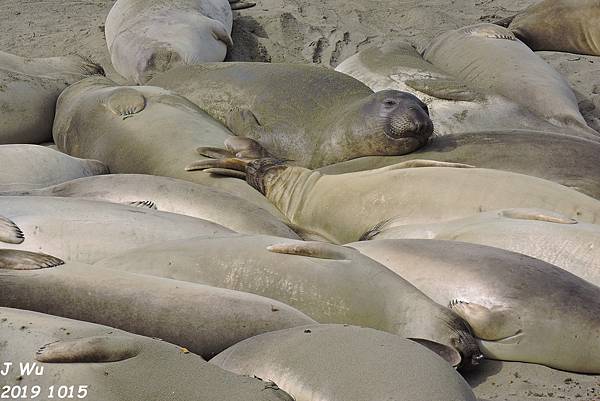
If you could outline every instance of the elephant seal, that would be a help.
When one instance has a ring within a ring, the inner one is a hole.
[[[341,244],[359,240],[365,233],[381,222],[394,218],[401,224],[425,224],[465,217],[484,211],[508,208],[540,208],[556,211],[584,222],[600,223],[600,201],[558,184],[534,177],[499,170],[472,168],[466,165],[422,160],[413,160],[374,170],[335,175],[324,175],[317,171],[288,165],[280,160],[270,159],[259,159],[248,162],[240,159],[215,159],[196,164],[194,168],[205,169],[221,174],[228,174],[228,168],[246,172],[246,181],[266,195],[293,224],[314,237]]]
[[[497,22],[495,23],[508,27],[515,35],[519,39],[534,51],[547,50],[600,56],[600,28],[597,23],[600,18],[600,3],[596,0],[544,0],[509,18]]]
[[[106,164],[113,173],[130,173],[156,175],[182,179],[218,188],[244,199],[270,212],[280,219],[285,219],[277,209],[260,194],[237,180],[217,178],[208,174],[188,174],[184,168],[199,157],[195,148],[202,146],[221,146],[227,138],[232,137],[231,132],[188,100],[172,92],[156,87],[122,87],[103,77],[92,77],[71,86],[62,93],[57,102],[57,112],[53,130],[55,142],[60,150],[73,156],[97,159]]]
[[[415,159],[424,159],[467,164],[482,168],[504,170],[545,179],[571,188],[600,200],[600,166],[597,161],[600,153],[600,146],[597,142],[571,136],[545,132],[522,130],[511,130],[503,131],[489,130],[491,131],[475,132],[433,137],[426,146],[410,154],[399,156],[376,156],[359,158],[320,168],[319,171],[325,174],[339,174],[374,169]]]
[[[575,95],[566,80],[555,70],[515,37],[511,31],[497,25],[484,23],[446,32],[434,39],[424,53],[424,58],[438,68],[469,84],[473,88],[486,93],[497,93],[517,103],[555,126],[568,128],[572,134],[589,139],[600,140],[600,133],[588,127],[580,112]]]
[[[50,141],[56,101],[62,90],[87,76],[102,73],[102,68],[77,56],[56,57],[35,59],[19,57],[0,51],[0,108],[2,115],[0,122],[0,144],[18,144],[29,143],[36,144]]]
[[[64,385],[74,385],[74,395],[90,401],[144,401],[152,399],[187,401],[206,399],[217,401],[239,401],[251,399],[274,401],[292,401],[286,393],[254,378],[238,376],[207,363],[200,357],[179,346],[105,326],[28,311],[9,308],[0,308],[0,336],[4,344],[0,351],[0,361],[14,362],[7,376],[0,376],[0,386],[27,386],[31,396],[35,386],[40,386],[39,399],[48,399],[50,386],[55,386],[53,397],[57,396],[58,387]],[[43,368],[43,375],[20,375],[18,362]],[[143,377],[144,385],[139,384]]]
[[[583,373],[600,374],[600,288],[562,269],[534,258],[490,247],[479,246],[485,251],[476,251],[472,245],[453,241],[419,240],[380,240],[354,243],[349,245],[383,264],[416,286],[438,303],[448,305],[466,320],[473,329],[484,355],[493,359],[536,363],[559,369]]]
[[[474,394],[465,380],[438,357],[424,348],[408,340],[376,330],[354,326],[321,324],[299,327],[263,334],[243,341],[227,349],[212,359],[209,363],[235,373],[272,381],[297,401],[403,400],[420,401],[476,401]],[[410,374],[398,365],[410,367]]]
[[[548,262],[590,282],[600,286],[600,226],[596,224],[587,224],[551,211],[536,209],[506,209],[482,213],[468,217],[445,222],[419,225],[396,225],[393,219],[380,225],[365,235],[363,239],[419,238],[460,241],[496,247],[527,255]]]
[[[290,228],[265,210],[239,197],[211,187],[173,178],[136,174],[112,174],[108,175],[77,179],[49,187],[35,190],[6,192],[0,194],[80,198],[127,204],[134,203],[142,199],[150,202],[155,209],[166,212],[181,214],[210,221],[241,233],[270,235],[296,239],[300,239]]]
[[[405,337],[423,339],[426,344],[435,343],[444,350],[444,356],[451,364],[469,366],[477,362],[479,353],[467,328],[461,320],[424,296],[411,285],[379,264],[348,248],[320,242],[304,242],[265,236],[236,236],[210,240],[199,238],[182,241],[172,241],[137,249],[99,261],[93,266],[102,268],[111,267],[132,273],[152,275],[253,293],[283,302],[303,312],[321,323],[347,323],[375,328]]]
[[[0,172],[0,192],[29,190],[57,184],[78,178],[109,173],[108,168],[102,163],[96,160],[90,160],[75,158],[47,147],[37,145],[19,144],[12,145],[0,145],[0,160],[2,160],[2,168]]]
[[[345,60],[334,69],[346,74],[362,82],[374,91],[393,89],[411,93],[427,104],[431,118],[434,123],[434,137],[474,131],[494,131],[512,129],[530,129],[542,131],[561,132],[566,130],[545,121],[514,101],[495,93],[478,91],[424,60],[414,47],[408,43],[400,41],[392,41],[378,47],[374,47],[363,50]]]
[[[114,254],[145,245],[166,240],[189,238],[206,235],[211,236],[233,234],[232,230],[211,222],[182,215],[151,210],[144,203],[139,207],[79,199],[36,196],[0,196],[0,248],[11,248],[30,251],[46,252],[64,259],[90,263]]]
[[[129,80],[141,85],[153,77],[178,65],[195,64],[205,62],[219,62],[224,60],[228,49],[233,46],[231,35],[233,20],[231,7],[227,0],[172,0],[167,2],[158,0],[118,0],[111,9],[106,20],[106,41],[113,65],[116,71]]]
[[[232,62],[195,65],[176,68],[151,80],[149,84],[170,89],[189,99],[218,120],[227,125],[238,138],[226,144],[233,155],[241,152],[244,156],[264,157],[266,153],[292,161],[297,165],[313,168],[361,156],[405,154],[423,146],[432,133],[433,127],[425,104],[409,93],[390,90],[375,93],[362,83],[348,76],[326,68],[312,65]]]
[[[100,268],[76,262],[66,262],[48,255],[3,248],[0,252],[0,283],[3,289],[0,299],[0,306],[29,310],[106,325],[137,334],[159,338],[186,348],[208,359],[230,346],[246,338],[266,332],[315,323],[312,319],[293,308],[277,301],[252,294],[173,280],[135,274]]]

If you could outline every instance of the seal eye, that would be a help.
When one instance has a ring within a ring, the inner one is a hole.
[[[385,106],[389,106],[389,107],[397,105],[397,101],[392,99],[387,99],[383,102]]]
[[[429,114],[429,110],[427,106],[427,105],[423,104],[422,107],[426,114],[429,115],[431,114]]]

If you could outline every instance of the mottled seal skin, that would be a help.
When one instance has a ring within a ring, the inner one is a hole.
[[[257,377],[272,381],[297,401],[354,401],[377,400],[445,401],[477,401],[466,381],[443,361],[425,348],[405,339],[376,330],[346,325],[312,325],[263,334],[240,342],[213,358],[210,363],[237,374]]]
[[[0,121],[0,144],[17,144],[30,143],[35,144],[50,141],[56,101],[60,93],[71,84],[91,75],[102,73],[102,68],[78,56],[42,58],[37,59],[20,57],[0,51],[0,107],[2,114]]]
[[[237,342],[261,333],[314,323],[312,319],[293,308],[277,301],[252,294],[197,284],[106,269],[75,262],[48,267],[47,255],[41,255],[42,263],[31,262],[28,270],[19,265],[17,270],[11,267],[19,251],[11,249],[0,250],[0,260],[9,259],[0,269],[0,283],[3,289],[0,299],[0,306],[29,310],[111,326],[137,334],[159,338],[179,345],[208,359]],[[25,257],[32,259],[29,252]]]
[[[533,50],[538,51],[544,50],[565,52],[600,56],[600,27],[597,22],[600,17],[600,2],[596,0],[544,0],[505,20],[511,23],[507,26],[518,38]]]
[[[494,93],[504,96],[526,108],[536,115],[557,126],[567,128],[575,135],[594,140],[600,140],[600,134],[587,126],[579,110],[577,101],[571,88],[564,78],[555,70],[515,37],[510,30],[493,24],[478,24],[447,32],[434,39],[424,53],[424,59],[446,72],[467,83],[474,88],[485,93]]]
[[[179,65],[221,61],[225,59],[227,48],[232,46],[231,32],[233,19],[231,9],[228,0],[118,0],[111,9],[106,20],[106,40],[112,63],[118,73],[129,80],[138,84],[143,84],[154,76]]]
[[[0,192],[31,190],[61,183],[78,178],[109,173],[108,168],[102,163],[96,160],[91,160],[75,158],[47,147],[43,146],[23,144],[14,144],[12,145],[0,145],[0,160],[2,160],[2,169],[0,169]]]
[[[411,93],[427,104],[431,118],[434,123],[434,137],[467,132],[508,129],[529,129],[552,132],[564,132],[566,128],[560,128],[543,120],[521,105],[505,97],[495,93],[479,91],[424,60],[413,46],[405,42],[393,41],[378,47],[374,47],[363,50],[345,60],[336,67],[336,71],[349,75],[362,82],[374,91],[393,89]]]
[[[231,137],[231,132],[188,100],[172,92],[156,87],[122,87],[103,77],[94,77],[82,81],[70,87],[61,94],[57,103],[57,112],[53,130],[54,140],[60,150],[73,156],[97,159],[106,164],[113,173],[130,173],[156,175],[182,179],[218,188],[247,200],[283,219],[280,213],[260,194],[237,180],[217,178],[208,174],[191,174],[185,171],[186,166],[199,158],[196,148],[203,146],[221,146],[226,139]]]
[[[55,197],[80,198],[126,204],[136,203],[142,199],[151,203],[152,207],[160,211],[181,214],[210,221],[240,233],[255,234],[263,234],[296,239],[300,238],[290,228],[265,210],[239,197],[211,187],[173,178],[138,174],[111,174],[102,176],[80,178],[60,184],[41,189],[25,191],[0,192],[0,195],[50,196]]]
[[[114,254],[152,243],[173,239],[191,238],[205,235],[211,236],[232,234],[233,231],[220,225],[204,220],[176,214],[151,210],[144,206],[137,207],[90,200],[37,196],[0,196],[0,248],[11,248],[29,251],[45,252],[67,260],[75,260],[90,263]]]
[[[148,83],[172,90],[189,99],[217,119],[228,126],[242,144],[230,146],[234,155],[255,144],[279,158],[291,160],[297,165],[314,168],[362,156],[403,154],[411,152],[425,144],[434,129],[426,107],[419,99],[408,93],[390,90],[375,93],[362,83],[348,76],[323,67],[295,64],[251,63],[218,63],[179,67],[155,78]]]
[[[380,225],[365,235],[364,239],[418,238],[461,241],[491,246],[524,254],[545,261],[563,269],[600,287],[600,226],[596,224],[587,224],[551,211],[536,209],[506,209],[478,214],[469,217],[445,222],[420,225],[397,225],[393,219]]]
[[[410,154],[399,156],[383,156],[358,158],[318,169],[325,174],[340,174],[373,169],[391,165],[414,159],[429,159],[438,161],[463,163],[482,168],[504,170],[545,179],[571,188],[600,200],[600,166],[598,162],[600,146],[597,142],[571,136],[552,133],[526,130],[511,130],[503,131],[491,130],[431,138],[426,146]]]
[[[212,240],[196,239],[166,242],[134,250],[97,262],[94,266],[102,268],[109,267],[134,273],[152,275],[248,292],[278,300],[300,310],[319,322],[326,323],[347,323],[375,328],[405,337],[418,338],[441,344],[447,349],[445,357],[453,364],[469,365],[476,362],[479,352],[466,326],[446,308],[440,307],[398,276],[352,249],[320,242],[305,242],[265,236],[234,236]]]
[[[558,369],[584,373],[600,374],[600,288],[562,269],[534,258],[491,247],[479,246],[480,252],[471,244],[452,241],[418,240],[378,240],[349,244],[366,255],[380,262],[415,285],[437,302],[448,305],[470,323],[486,358],[537,363]]]
[[[55,386],[54,398],[59,385],[74,385],[76,398],[80,385],[87,386],[87,393],[84,399],[94,401],[146,401],[151,399],[191,401],[201,399],[220,401],[239,401],[253,399],[276,401],[291,401],[290,397],[282,391],[253,378],[238,376],[207,363],[200,357],[181,347],[158,340],[133,334],[110,327],[23,310],[8,308],[0,308],[0,335],[4,345],[0,350],[0,359],[14,363],[8,376],[0,376],[0,385],[17,386],[40,386],[42,390],[36,399],[48,399],[49,386]],[[20,377],[18,362],[40,365],[44,370],[43,375],[24,375]]]

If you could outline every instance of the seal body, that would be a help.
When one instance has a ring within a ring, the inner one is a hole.
[[[20,268],[16,271],[10,261],[15,260],[14,250],[0,250],[0,257],[11,258],[0,270],[0,281],[4,290],[0,296],[0,306],[13,307],[106,325],[149,337],[156,337],[181,346],[208,359],[237,342],[262,333],[316,322],[293,308],[274,300],[246,293],[173,280],[127,273],[74,262],[48,267],[48,263],[33,266],[29,269]]]
[[[106,22],[106,40],[112,63],[116,70],[127,79],[138,84],[143,84],[155,75],[179,65],[224,61],[228,47],[232,46],[231,32],[233,19],[231,8],[227,0],[171,0],[167,1],[151,0],[118,0],[108,14]]]
[[[122,87],[105,78],[97,77],[84,80],[70,87],[62,93],[57,104],[57,113],[53,131],[55,142],[60,150],[74,156],[98,159],[107,165],[113,173],[130,173],[156,175],[182,179],[218,188],[243,198],[281,218],[280,213],[261,195],[238,180],[227,178],[215,178],[209,174],[186,172],[186,166],[199,158],[195,148],[202,146],[220,146],[232,135],[227,129],[185,98],[157,87]]]
[[[55,386],[55,397],[57,387],[65,383],[76,383],[74,393],[93,401],[147,400],[156,397],[166,399],[175,396],[177,400],[188,401],[196,400],[200,397],[217,401],[246,400],[250,398],[281,401],[290,399],[283,391],[267,387],[259,380],[237,376],[204,362],[202,358],[178,346],[155,339],[132,334],[110,327],[28,311],[9,308],[0,308],[0,332],[5,346],[0,351],[0,359],[15,363],[7,376],[0,377],[0,385],[15,386],[39,386],[43,389],[39,396],[46,399],[50,386]],[[44,367],[44,375],[19,375],[18,361]],[[88,388],[78,393],[80,383]],[[141,377],[146,381],[143,386],[139,385]]]
[[[489,358],[537,363],[563,370],[585,373],[600,374],[600,288],[564,270],[536,259],[490,247],[483,247],[483,252],[474,250],[472,245],[451,241],[415,240],[379,240],[350,244],[368,256],[384,264],[422,290],[439,303],[448,305],[467,320],[478,338],[483,352]]]
[[[47,147],[35,145],[0,145],[0,160],[2,160],[2,168],[0,172],[0,192],[28,190],[49,186],[82,177],[104,174],[108,174],[108,168],[99,161],[75,158]]]
[[[49,187],[36,190],[11,192],[16,195],[80,198],[126,204],[138,202],[142,200],[149,202],[159,211],[181,214],[210,221],[229,228],[237,232],[252,234],[264,234],[296,239],[300,239],[288,226],[265,210],[239,197],[211,187],[173,178],[138,174],[114,174],[78,179]]]
[[[477,401],[465,380],[442,360],[423,347],[403,338],[371,329],[344,325],[311,325],[268,333],[245,340],[231,347],[212,359],[210,363],[238,374],[259,377],[273,381],[297,401],[386,400],[397,399],[419,401]],[[398,369],[398,365],[411,367],[409,374],[406,369]]]
[[[101,68],[77,56],[58,57],[34,59],[21,57],[0,51],[0,108],[2,115],[0,122],[0,144],[15,144],[30,143],[35,144],[50,141],[56,101],[60,93],[69,85],[90,75],[101,73]]]
[[[319,322],[334,323],[347,323],[370,327],[407,337],[426,339],[456,349],[453,364],[463,361],[466,365],[478,350],[468,347],[472,342],[467,328],[446,309],[434,303],[401,278],[352,249],[320,242],[304,242],[265,236],[237,236],[210,240],[198,238],[185,241],[173,241],[134,250],[97,262],[94,266],[115,268],[133,273],[154,275],[253,293],[281,301],[305,313]]]
[[[534,209],[507,209],[482,213],[460,219],[439,223],[420,225],[396,225],[393,219],[367,235],[367,239],[420,238],[461,241],[491,246],[525,254],[550,263],[595,284],[600,286],[600,227],[595,224],[586,224],[550,211]]]
[[[64,259],[92,262],[117,253],[144,245],[171,239],[189,238],[204,235],[213,236],[233,233],[233,231],[214,223],[200,219],[138,207],[86,200],[37,196],[0,196],[0,248],[8,248],[48,253]]]
[[[367,86],[348,76],[323,67],[294,64],[251,63],[218,63],[179,67],[155,78],[148,83],[172,90],[189,99],[218,120],[225,124],[237,135],[256,142],[269,153],[277,157],[293,161],[297,165],[314,168],[357,157],[369,155],[384,155],[408,153],[424,145],[431,134],[433,127],[425,106],[419,99],[408,93],[396,91],[385,91],[374,93]]]
[[[479,24],[447,32],[434,39],[424,53],[424,59],[446,72],[467,83],[474,88],[485,93],[495,93],[506,97],[526,108],[536,115],[555,125],[566,128],[581,137],[598,140],[600,134],[587,126],[579,110],[577,101],[571,87],[561,75],[515,37],[510,30],[493,24]]]

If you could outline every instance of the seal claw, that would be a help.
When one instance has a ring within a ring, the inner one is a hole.
[[[14,244],[19,244],[23,242],[25,238],[24,234],[20,228],[11,220],[6,217],[0,216],[0,241],[7,243]]]
[[[147,200],[143,200],[141,201],[133,201],[128,203],[128,205],[136,207],[145,208],[154,210],[158,210],[156,204],[152,201]]]

